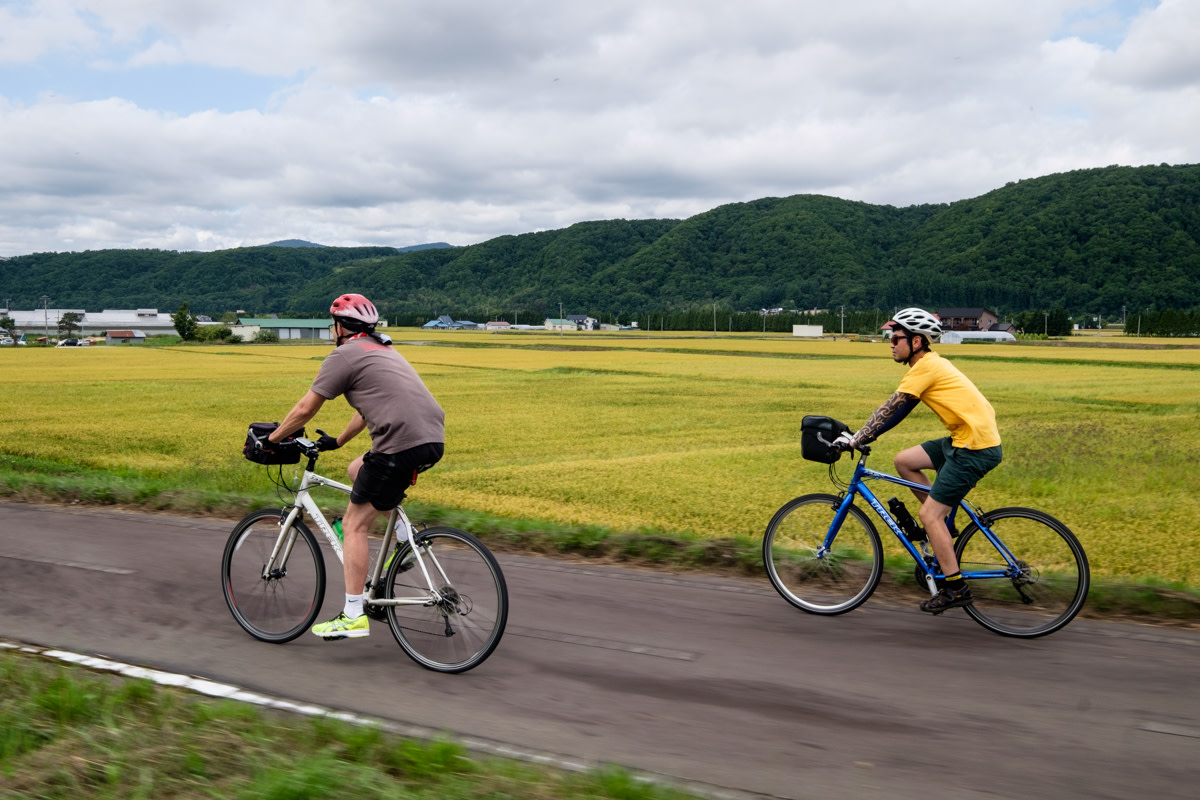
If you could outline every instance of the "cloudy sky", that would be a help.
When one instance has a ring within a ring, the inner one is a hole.
[[[1096,166],[1200,163],[1200,3],[1195,0],[472,0],[0,0],[0,256],[113,247],[210,250],[296,238],[332,245],[447,243],[458,245],[596,219],[686,217],[725,203],[808,192],[899,206],[970,198],[1022,178]]]

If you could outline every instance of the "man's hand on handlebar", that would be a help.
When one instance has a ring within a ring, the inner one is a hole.
[[[316,444],[318,451],[326,451],[338,449],[340,445],[336,437],[330,436],[318,428],[317,433],[321,435]]]
[[[845,452],[855,449],[853,435],[847,432],[843,432],[834,440],[832,445],[833,449],[839,452]]]

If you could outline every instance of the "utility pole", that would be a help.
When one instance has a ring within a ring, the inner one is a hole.
[[[50,298],[46,295],[44,295],[39,298],[43,301],[44,311],[44,323],[45,341],[46,345],[49,345],[48,318],[48,301]]]
[[[841,313],[840,315],[841,319],[841,331],[840,335],[844,336],[844,304],[840,307]]]
[[[716,327],[717,305],[718,304],[714,303],[713,324],[713,328],[714,336],[715,338],[717,332]]]

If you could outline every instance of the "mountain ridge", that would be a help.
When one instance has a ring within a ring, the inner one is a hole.
[[[608,220],[580,222],[562,229],[501,236],[470,246],[419,246],[402,253],[391,247],[253,247],[203,253],[150,250],[110,250],[16,256],[0,263],[0,296],[12,299],[14,307],[34,307],[45,293],[59,306],[175,308],[185,300],[196,313],[218,314],[234,308],[261,313],[321,313],[335,295],[353,290],[371,296],[385,313],[430,317],[445,313],[556,315],[559,307],[594,316],[677,310],[716,305],[729,309],[806,308],[889,309],[907,305],[977,307],[1009,312],[1060,307],[1111,315],[1126,309],[1191,309],[1200,303],[1200,165],[1106,167],[1020,180],[965,201],[897,207],[806,194],[726,204],[682,220]]]

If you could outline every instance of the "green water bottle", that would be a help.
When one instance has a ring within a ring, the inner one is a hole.
[[[336,517],[333,522],[332,526],[338,538],[339,542],[343,541],[342,517]]]

